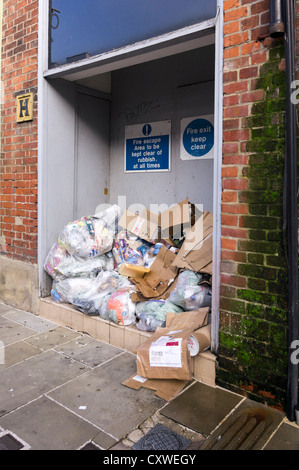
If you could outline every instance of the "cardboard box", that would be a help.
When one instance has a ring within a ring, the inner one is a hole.
[[[184,242],[175,259],[172,265],[178,268],[182,268],[196,272],[206,272],[210,274],[212,273],[213,243],[213,215],[207,211],[197,219],[194,225],[186,230],[186,234]]]
[[[158,239],[158,235],[159,231],[158,226],[158,215],[144,209],[142,216],[140,216],[127,210],[126,210],[121,217],[118,224],[120,227],[127,230],[133,234],[151,243],[155,243]]]
[[[170,244],[175,246],[173,240],[181,238],[184,232],[193,225],[202,214],[195,204],[190,203],[188,197],[185,200],[177,204],[175,204],[168,209],[158,214],[146,209],[144,209],[140,215],[134,213],[127,210],[124,212],[119,222],[120,227],[127,230],[133,234],[151,243],[155,243],[159,241],[164,240]]]
[[[161,246],[158,254],[150,269],[150,272],[145,274],[142,278],[135,277],[129,278],[135,285],[138,292],[134,292],[131,299],[135,302],[152,299],[166,299],[175,285],[178,275],[178,269],[173,266],[173,262],[176,256],[176,255],[164,246]]]
[[[181,314],[167,314],[169,327],[163,328],[157,328],[156,332],[142,345],[137,350],[137,374],[143,377],[154,379],[165,379],[188,380],[192,379],[191,362],[191,357],[188,345],[189,338],[198,327],[206,325],[208,318],[208,307],[194,312],[184,312]]]

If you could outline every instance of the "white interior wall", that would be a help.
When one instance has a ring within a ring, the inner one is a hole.
[[[112,73],[112,105],[110,167],[110,203],[117,203],[119,196],[126,197],[127,207],[138,208],[138,203],[149,208],[150,204],[163,204],[170,205],[186,198],[197,204],[203,204],[205,210],[213,211],[213,160],[184,161],[180,159],[180,120],[184,118],[210,114],[214,113],[214,45],[119,70]],[[125,126],[164,120],[171,120],[172,131],[171,148],[171,172],[152,172],[124,173],[124,158]]]

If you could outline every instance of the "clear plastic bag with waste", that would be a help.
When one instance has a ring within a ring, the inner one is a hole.
[[[188,311],[196,310],[203,307],[211,307],[212,289],[210,284],[204,281],[204,277],[202,274],[187,270],[180,273],[174,290],[170,293],[169,300],[170,301]]]
[[[73,303],[76,298],[84,297],[93,287],[96,279],[92,279],[89,277],[76,277],[72,278],[62,278],[53,281],[51,293],[52,298],[57,301],[67,303]]]
[[[115,222],[119,216],[119,207],[115,205],[105,211],[99,213],[94,216],[82,217],[81,219],[68,223],[64,228],[59,235],[58,242],[64,248],[71,254],[81,258],[91,258],[99,256],[112,250],[115,236]]]
[[[103,270],[112,271],[114,267],[114,259],[112,253],[113,252],[109,252],[94,258],[88,258],[86,259],[77,257],[72,255],[64,258],[61,262],[57,269],[58,273],[65,277],[96,277],[98,273]]]
[[[135,309],[136,311],[136,303],[131,300],[132,294],[136,289],[132,284],[123,286],[116,290],[110,297],[108,301],[108,315],[109,319],[118,324],[123,325],[128,325],[136,323]]]
[[[104,297],[111,294],[122,285],[128,282],[126,278],[120,275],[115,271],[101,271],[96,278],[69,278],[53,281],[51,296],[55,300],[72,304],[85,313],[91,315],[99,315],[99,308]]]
[[[58,279],[60,276],[59,267],[64,260],[70,256],[67,252],[67,250],[56,242],[52,246],[48,253],[48,254],[44,263],[44,268],[47,273],[54,279]]]
[[[165,327],[166,323],[166,317],[168,312],[173,312],[178,313],[183,311],[182,308],[174,304],[168,300],[157,299],[151,299],[153,300],[138,302],[136,306],[136,316],[138,319],[137,328],[144,331],[155,331],[157,327]]]
[[[114,271],[113,273],[107,272],[96,292],[91,293],[87,298],[82,299],[78,299],[74,302],[77,308],[86,314],[91,315],[97,315],[103,318],[108,320],[109,316],[107,311],[107,307],[105,306],[113,293],[121,287],[128,286],[130,283],[126,277],[120,275]]]
[[[166,321],[161,320],[157,319],[154,315],[146,314],[141,314],[139,318],[139,320],[136,326],[139,330],[144,331],[155,332],[158,327],[160,327],[164,328],[166,324]]]
[[[119,232],[116,236],[114,245],[113,250],[113,254],[115,259],[118,266],[123,263],[128,263],[136,265],[143,266],[144,265],[143,256],[142,252],[138,249],[142,247],[142,241],[137,237],[124,230]]]
[[[44,266],[45,271],[55,280],[57,280],[62,277],[96,277],[101,270],[107,270],[112,271],[114,267],[114,260],[112,251],[109,252],[94,258],[82,258],[69,254],[66,249],[56,242],[50,249],[45,261]]]

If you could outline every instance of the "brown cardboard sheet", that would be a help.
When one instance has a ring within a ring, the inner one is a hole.
[[[199,328],[208,324],[209,307],[204,307],[199,309],[196,311],[192,311],[175,313],[171,312],[167,313],[166,320],[166,328],[175,329],[173,328],[188,329],[196,330]]]
[[[142,216],[136,214],[127,210],[123,214],[119,221],[118,225],[122,228],[127,230],[133,234],[151,243],[155,243],[158,239],[158,215],[154,214],[149,211],[143,211]]]
[[[212,274],[213,237],[213,215],[207,211],[198,218],[193,226],[186,229],[186,234],[184,242],[173,263],[173,266],[190,270],[197,272],[206,272]]]
[[[130,388],[137,390],[141,388],[141,387],[153,390],[155,391],[155,395],[167,401],[170,401],[178,395],[184,388],[188,383],[188,381],[160,379],[148,379],[140,376],[134,373],[132,376],[125,380],[122,384]]]

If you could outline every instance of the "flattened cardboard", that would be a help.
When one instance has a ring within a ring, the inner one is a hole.
[[[206,210],[202,216],[198,218],[194,225],[186,230],[185,240],[174,261],[173,265],[178,268],[182,268],[195,271],[193,272],[206,272],[210,274],[212,273],[213,242],[213,215]]]
[[[183,389],[187,385],[188,381],[173,380],[161,379],[151,379],[143,378],[137,375],[138,374],[133,374],[132,376],[125,380],[122,384],[130,388],[137,390],[141,388],[141,387],[153,390],[155,391],[155,395],[167,401],[170,401],[176,397]]]
[[[209,307],[205,307],[203,308],[199,308],[197,311],[179,312],[178,313],[168,312],[166,316],[166,328],[177,329],[175,328],[184,329],[191,329],[196,330],[208,324]]]
[[[157,256],[150,269],[150,272],[145,274],[142,278],[132,277],[130,279],[135,285],[139,292],[133,293],[132,298],[133,302],[151,299],[166,299],[175,285],[177,278],[179,269],[172,265],[176,255],[164,246],[162,245]]]
[[[122,228],[127,230],[137,236],[151,243],[155,243],[158,238],[158,222],[157,215],[152,213],[149,211],[144,211],[141,217],[140,216],[127,210],[123,214],[119,221],[118,225]]]
[[[176,238],[180,238],[182,234],[183,229],[191,226],[191,217],[189,209],[189,201],[187,197],[185,200],[179,203],[174,205],[167,210],[159,214],[159,224],[161,228],[161,236],[163,239]]]

